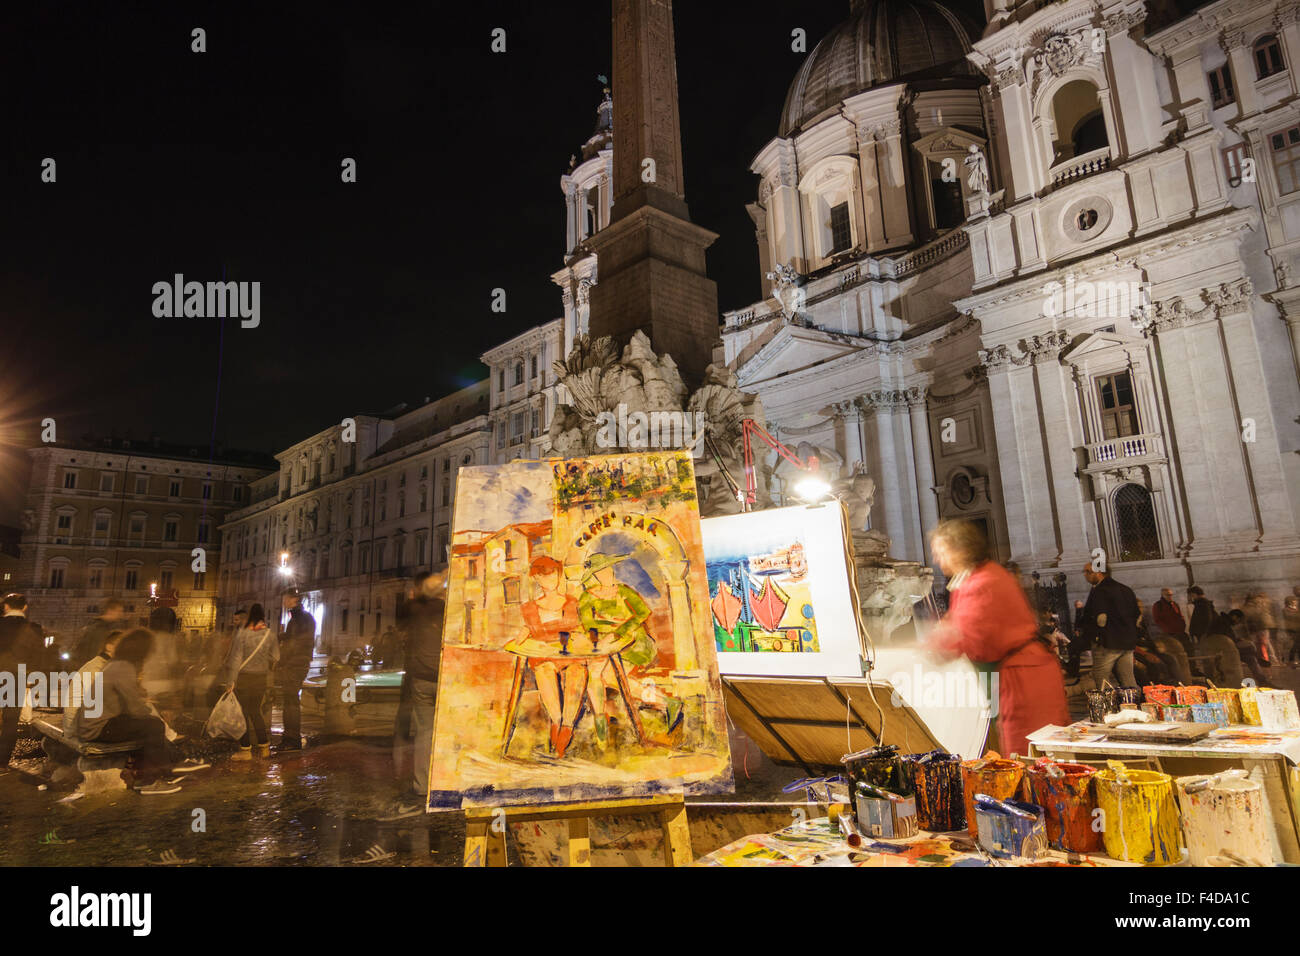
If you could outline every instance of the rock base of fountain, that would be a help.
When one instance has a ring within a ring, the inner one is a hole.
[[[890,643],[895,630],[911,621],[915,604],[929,594],[933,585],[933,568],[917,562],[888,557],[889,538],[879,532],[863,531],[853,533],[854,561],[860,608],[864,624],[873,642],[884,645]]]

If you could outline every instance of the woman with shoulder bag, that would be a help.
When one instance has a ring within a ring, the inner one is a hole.
[[[233,755],[233,759],[251,759],[253,745],[257,747],[258,756],[269,756],[269,731],[263,709],[263,701],[267,691],[269,675],[279,657],[278,643],[274,638],[268,625],[262,605],[254,603],[249,610],[246,623],[235,635],[223,666],[221,685],[233,690],[244,715],[246,730],[240,741],[240,750]]]

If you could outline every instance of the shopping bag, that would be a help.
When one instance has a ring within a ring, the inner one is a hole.
[[[243,736],[246,730],[246,722],[240,705],[232,689],[227,690],[213,708],[205,726],[205,734],[214,737],[226,737],[237,740]]]

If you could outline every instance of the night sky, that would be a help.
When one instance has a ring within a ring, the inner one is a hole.
[[[610,75],[610,0],[569,0],[563,3],[402,4],[380,10],[369,4],[41,4],[35,11],[0,11],[3,142],[0,152],[0,451],[0,523],[14,523],[23,482],[13,449],[38,443],[40,419],[53,417],[64,440],[90,432],[273,452],[345,417],[445,393],[483,377],[480,352],[563,312],[551,274],[563,265],[564,207],[559,178],[594,126],[601,74]],[[848,0],[679,2],[676,17],[686,190],[693,220],[722,235],[708,255],[722,310],[746,305],[760,294],[754,230],[743,205],[756,197],[750,159],[775,133],[786,90],[804,56],[790,51],[792,28],[807,29],[809,48],[848,13]],[[260,328],[241,329],[236,318],[154,318],[152,285],[178,272],[193,280],[259,280],[262,285]],[[340,183],[341,158],[357,159],[358,183]],[[508,290],[505,316],[489,310],[495,287]],[[490,52],[491,30],[507,30],[507,53]],[[207,30],[207,53],[192,53],[190,30]],[[57,183],[39,181],[46,156],[57,160]]]

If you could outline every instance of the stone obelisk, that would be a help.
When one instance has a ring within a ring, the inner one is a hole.
[[[707,278],[705,251],[718,236],[690,222],[685,198],[678,104],[672,0],[613,0],[614,202],[610,224],[590,239],[598,260],[599,280],[591,291],[589,329],[593,337],[608,335],[621,345],[638,329],[646,333],[655,351],[672,356],[689,388],[699,384],[719,336],[716,284]]]

